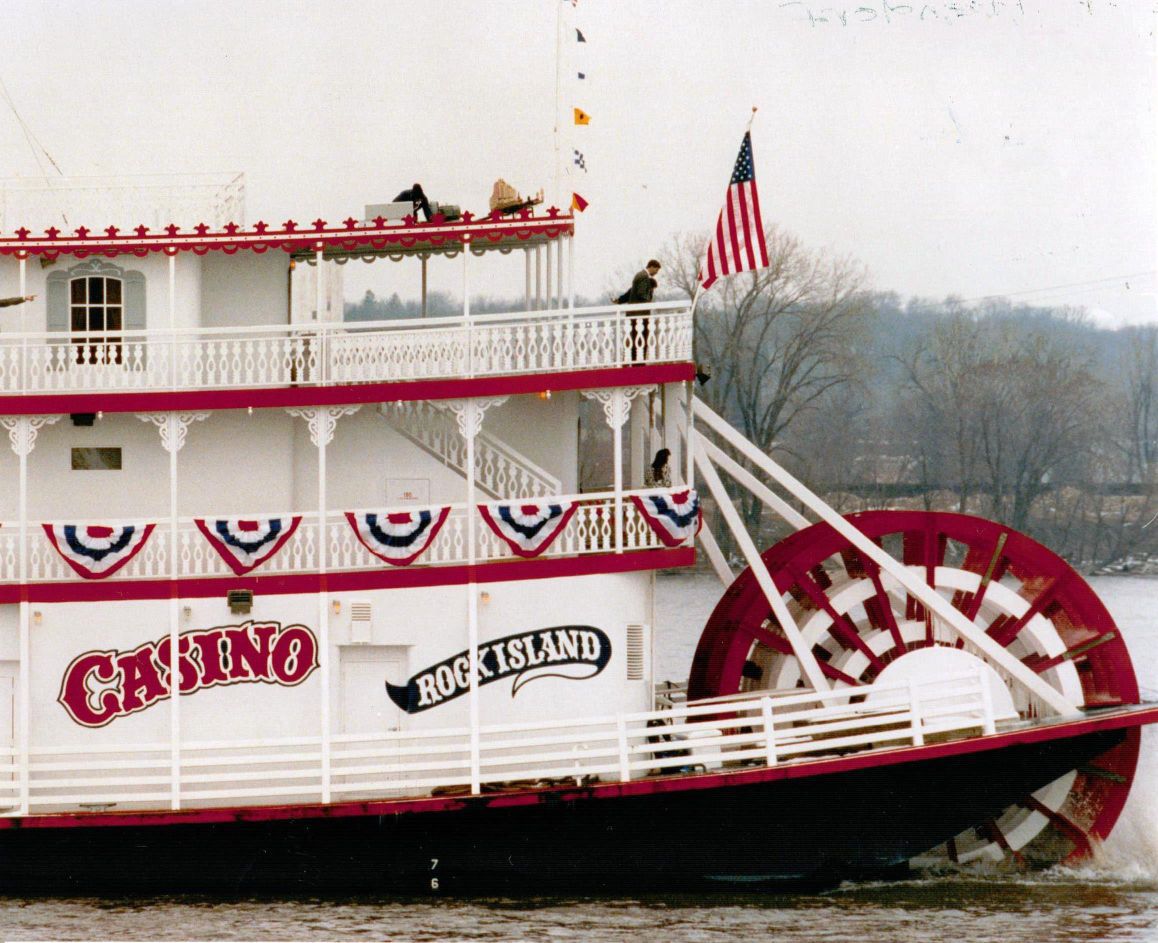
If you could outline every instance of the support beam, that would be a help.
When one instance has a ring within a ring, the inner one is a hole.
[[[961,637],[977,649],[1046,705],[1062,716],[1079,716],[1080,707],[1042,679],[978,627],[921,577],[887,553],[792,475],[746,439],[701,400],[694,399],[694,414],[743,454],[767,475],[829,525],[855,548],[901,584],[908,592]]]
[[[724,469],[739,483],[745,487],[770,509],[798,531],[810,526],[810,522],[782,499],[768,488],[736,461],[731,458],[712,442],[700,436],[699,444],[714,463]]]
[[[804,679],[816,692],[827,692],[831,688],[812,650],[803,637],[774,582],[770,573],[710,461],[700,452],[696,452],[696,466],[711,492],[770,607],[773,615],[788,641],[800,667]]]

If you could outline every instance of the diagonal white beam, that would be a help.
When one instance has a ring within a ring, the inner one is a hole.
[[[770,509],[798,531],[810,526],[811,522],[768,488],[746,469],[713,443],[701,437],[701,444],[715,463],[731,475],[734,479],[745,487]]]
[[[897,580],[915,598],[963,638],[971,643],[1045,704],[1062,716],[1080,715],[1080,706],[1072,702],[1022,663],[976,625],[934,589],[902,563],[891,556],[803,484],[744,437],[697,397],[694,401],[695,415],[748,458],[761,470],[833,528],[860,552]],[[706,441],[700,432],[696,432],[699,448],[704,448]]]
[[[705,527],[700,530],[697,538],[704,550],[712,567],[723,586],[728,587],[734,581],[735,577],[710,529]]]
[[[696,468],[708,486],[734,537],[790,645],[806,680],[815,691],[822,692],[830,691],[830,687],[813,652],[804,639],[775,584],[760,554],[724,488],[714,467],[701,450],[697,449],[694,456]],[[695,433],[701,445],[704,441],[701,434]]]

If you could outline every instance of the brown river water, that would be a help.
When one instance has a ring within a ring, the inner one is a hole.
[[[663,895],[550,898],[211,899],[186,897],[128,898],[25,898],[0,896],[0,937],[4,940],[188,940],[569,941],[630,941],[634,943],[765,941],[945,943],[1068,943],[1074,941],[1158,941],[1158,729],[1146,730],[1138,773],[1124,814],[1097,859],[1079,870],[1061,869],[1026,875],[948,875],[901,882],[847,885],[818,894],[723,893],[706,896]],[[656,677],[684,678],[701,628],[721,589],[710,576],[682,575],[660,577]],[[1103,577],[1091,581],[1123,629],[1146,700],[1158,699],[1158,578]]]

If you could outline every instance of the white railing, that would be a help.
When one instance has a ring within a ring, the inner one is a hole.
[[[633,364],[688,361],[691,356],[692,327],[689,305],[683,301],[650,304],[647,309],[610,307],[484,315],[467,318],[440,318],[325,324],[76,333],[0,334],[0,393],[102,392],[183,389],[240,389],[404,381],[568,371]]]
[[[509,445],[484,429],[475,436],[476,482],[481,491],[494,498],[536,497],[557,494],[561,488],[560,480]],[[452,414],[438,401],[421,400],[382,404],[380,411],[396,430],[450,467],[464,475],[466,470],[466,443]]]
[[[559,502],[578,501],[580,505],[564,529],[542,555],[548,557],[615,553],[614,492],[551,497]],[[318,514],[302,514],[302,523],[277,554],[254,571],[256,576],[310,572],[318,568]],[[178,527],[179,574],[182,578],[227,577],[234,574],[193,522],[193,518],[181,518]],[[431,544],[411,567],[468,563],[468,514],[479,512],[461,502],[453,504],[444,525]],[[356,537],[342,510],[327,515],[328,565],[332,570],[379,570],[388,565],[371,555]],[[123,567],[106,580],[166,579],[170,576],[168,523],[162,519],[142,549]],[[40,524],[28,524],[28,582],[75,581],[76,575],[51,544]],[[623,551],[662,548],[662,544],[627,496],[654,493],[655,489],[623,493]],[[19,525],[13,521],[0,524],[0,583],[16,582],[19,572]],[[476,524],[475,562],[489,562],[515,558],[515,553],[478,518]],[[145,524],[149,521],[118,521],[117,524]],[[289,518],[290,513],[257,516]],[[85,526],[88,522],[70,520],[61,522]]]
[[[335,801],[429,795],[434,790],[468,790],[472,777],[494,789],[558,782],[625,781],[652,775],[777,765],[805,758],[925,744],[930,738],[947,739],[995,733],[998,723],[1016,718],[995,716],[983,672],[957,678],[794,694],[738,695],[730,698],[684,704],[663,710],[570,720],[484,726],[480,730],[477,767],[471,755],[469,728],[334,736],[327,755],[321,737],[264,740],[192,742],[181,745],[178,779],[175,783],[169,743],[154,743],[135,747],[63,748],[33,746],[27,772],[28,812],[167,807],[175,795],[181,808],[318,800],[327,792]],[[21,776],[15,752],[0,752],[0,805],[11,812],[19,807]]]

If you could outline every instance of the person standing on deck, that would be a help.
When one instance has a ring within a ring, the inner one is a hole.
[[[415,219],[420,209],[423,213],[426,221],[430,221],[432,217],[430,204],[420,184],[415,182],[411,188],[402,191],[394,198],[394,202],[411,202]]]
[[[633,277],[631,286],[628,291],[615,300],[615,304],[638,304],[652,301],[657,283],[655,276],[661,268],[660,262],[652,258],[644,268]],[[650,312],[632,313],[630,320],[630,331],[627,340],[629,361],[646,360],[650,330],[649,317]]]

